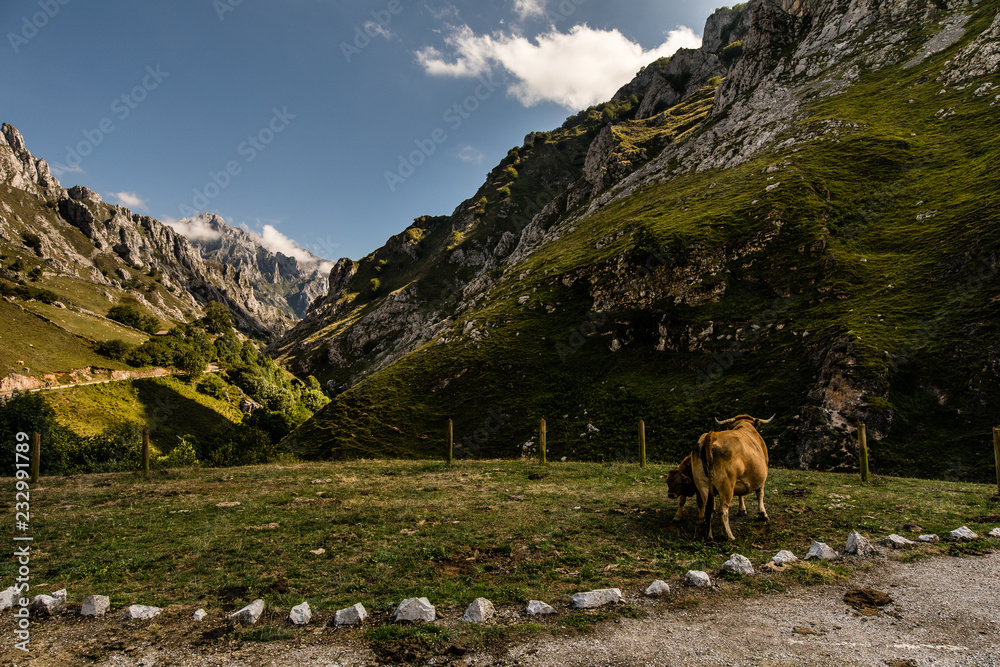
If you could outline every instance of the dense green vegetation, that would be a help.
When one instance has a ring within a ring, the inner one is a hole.
[[[224,327],[230,315],[216,307],[206,323],[224,332],[215,337],[198,323],[178,326],[137,346],[116,339],[97,344],[98,352],[136,366],[164,366],[178,368],[186,379],[158,378],[67,389],[44,397],[40,394],[17,394],[0,405],[0,435],[9,450],[18,431],[41,433],[44,444],[41,466],[44,474],[74,474],[86,472],[136,470],[141,456],[141,428],[150,427],[154,466],[192,465],[227,466],[274,461],[285,452],[276,443],[329,401],[314,377],[301,382],[276,366],[272,359],[261,353],[255,340],[241,339],[231,327]],[[219,372],[203,373],[210,362]],[[250,402],[245,411],[240,408],[244,401]]]

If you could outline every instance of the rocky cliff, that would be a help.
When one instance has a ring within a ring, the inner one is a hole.
[[[305,311],[310,302],[325,291],[327,281],[318,258],[304,267],[296,259],[270,252],[241,230],[232,228],[214,216],[209,222],[218,233],[215,243],[196,245],[160,221],[102,201],[100,195],[80,185],[65,190],[51,173],[46,163],[30,154],[19,131],[4,123],[0,137],[0,182],[7,187],[1,198],[0,233],[8,255],[24,252],[24,238],[38,237],[37,259],[43,274],[36,286],[53,289],[71,303],[73,293],[80,289],[103,294],[109,306],[127,296],[164,322],[183,322],[200,315],[204,305],[213,300],[227,304],[238,326],[249,335],[270,339],[291,326]]]
[[[453,417],[459,440],[471,455],[514,455],[536,439],[531,426],[546,415],[566,457],[628,458],[637,419],[646,419],[652,454],[670,460],[683,455],[714,417],[744,412],[779,415],[767,435],[776,463],[844,470],[855,465],[854,425],[866,421],[879,470],[929,474],[935,465],[967,476],[990,461],[989,428],[1000,398],[992,380],[1000,368],[995,302],[1000,298],[996,160],[1000,157],[996,135],[999,2],[904,0],[760,0],[710,17],[702,47],[650,65],[608,102],[570,117],[560,129],[531,134],[496,166],[478,192],[445,218],[421,218],[366,259],[338,262],[327,293],[302,322],[272,347],[297,371],[314,373],[343,394],[288,441],[313,456],[389,453],[432,455],[442,420]]]

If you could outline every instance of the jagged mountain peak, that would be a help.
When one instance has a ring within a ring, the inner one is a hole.
[[[292,325],[326,289],[329,263],[301,250],[301,260],[268,250],[248,232],[227,225],[221,217],[209,213],[199,217],[196,227],[222,241],[208,251],[158,220],[103,201],[99,194],[80,184],[65,190],[50,172],[46,162],[30,154],[22,134],[6,122],[0,130],[0,183],[8,189],[0,194],[0,246],[14,254],[24,251],[20,239],[32,238],[43,286],[53,288],[70,304],[81,290],[103,294],[109,305],[88,302],[88,308],[100,311],[123,299],[135,301],[163,322],[183,322],[199,316],[204,306],[212,300],[227,304],[240,328],[252,335],[269,340]]]

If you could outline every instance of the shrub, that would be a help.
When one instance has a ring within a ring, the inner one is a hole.
[[[377,278],[372,278],[370,281],[370,294],[377,294],[380,288],[381,284],[380,280]]]
[[[159,326],[159,320],[147,314],[134,304],[120,304],[110,308],[107,315],[108,318],[136,329],[150,333],[155,333]]]
[[[183,437],[179,443],[165,456],[157,457],[156,462],[158,467],[194,467],[199,465],[194,437],[189,435]]]
[[[37,256],[42,257],[43,255],[41,238],[36,234],[25,230],[21,235],[22,240],[25,246],[32,248]]]
[[[199,392],[218,400],[227,400],[229,387],[224,380],[214,373],[210,373],[205,375],[198,381],[197,388]]]
[[[725,47],[722,52],[720,58],[721,62],[727,69],[731,67],[734,62],[743,54],[743,43],[741,39],[732,43]]]

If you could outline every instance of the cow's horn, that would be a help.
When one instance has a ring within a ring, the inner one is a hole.
[[[776,416],[776,413],[772,415],[772,417],[766,420],[758,420],[759,424],[767,424],[771,423]]]
[[[713,417],[718,425],[725,425],[729,424],[733,422],[733,419],[728,419],[724,421],[720,421],[717,417]]]

